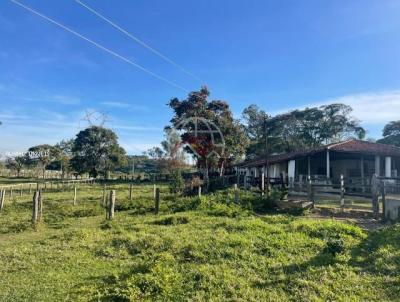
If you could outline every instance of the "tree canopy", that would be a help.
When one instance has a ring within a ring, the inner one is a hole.
[[[44,179],[45,178],[45,174],[46,168],[49,164],[55,160],[55,156],[56,154],[54,146],[48,144],[44,144],[40,145],[34,146],[28,149],[28,152],[25,157],[27,165],[36,165],[36,167],[42,171],[42,175]]]
[[[198,160],[198,165],[207,169],[211,166],[219,167],[222,171],[227,161],[233,159],[242,157],[246,149],[248,140],[243,127],[239,121],[234,119],[228,103],[221,100],[208,100],[210,93],[207,87],[203,87],[198,91],[194,91],[190,93],[186,99],[180,100],[176,98],[171,99],[168,105],[172,108],[174,115],[171,121],[171,125],[182,132],[181,138],[183,143],[192,146],[184,148],[187,152],[193,154]],[[222,135],[214,135],[210,132],[217,129],[211,129],[214,124],[217,127]],[[220,156],[210,156],[214,150]],[[220,149],[217,150],[217,144]],[[186,120],[189,122],[181,122]],[[220,147],[223,143],[224,147]]]
[[[246,125],[246,132],[250,139],[250,144],[246,154],[251,157],[265,154],[267,144],[269,152],[288,152],[301,149],[313,147],[340,141],[347,138],[354,137],[361,139],[365,138],[365,130],[360,126],[358,121],[351,116],[352,108],[344,104],[331,104],[318,107],[307,108],[300,110],[295,110],[274,116],[269,116],[265,111],[261,110],[255,105],[251,105],[244,110],[242,115]]]
[[[165,173],[172,173],[176,170],[180,170],[187,167],[185,153],[183,149],[181,137],[179,133],[173,128],[166,128],[164,131],[164,139],[161,143],[161,148],[157,146],[150,149],[145,154],[150,157],[155,162],[158,172]]]
[[[7,158],[6,161],[6,166],[8,169],[15,170],[17,173],[18,178],[20,175],[20,173],[26,163],[26,158],[23,156],[17,156],[13,158]]]
[[[400,120],[398,121],[392,121],[385,125],[382,134],[384,136],[383,138],[378,140],[377,142],[380,143],[392,145],[400,147]]]
[[[54,155],[54,161],[49,165],[50,169],[56,170],[60,170],[62,174],[62,178],[64,178],[66,173],[70,172],[71,170],[70,161],[73,155],[72,153],[72,149],[74,144],[74,139],[71,139],[67,140],[63,140],[55,145],[53,149]]]
[[[100,174],[107,178],[109,172],[111,171],[119,165],[126,163],[125,151],[118,143],[118,137],[112,130],[97,126],[92,126],[79,132],[76,137],[72,149],[74,155],[71,160],[71,165],[78,174],[88,172],[92,177],[96,177]]]

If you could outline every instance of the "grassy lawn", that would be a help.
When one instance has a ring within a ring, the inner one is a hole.
[[[245,206],[234,205],[231,191],[200,198],[176,198],[168,193],[167,187],[161,186],[161,213],[157,216],[153,215],[152,185],[138,185],[134,187],[134,198],[129,202],[127,185],[114,184],[113,188],[117,190],[117,211],[113,222],[104,220],[105,214],[101,204],[102,191],[100,186],[78,188],[78,205],[72,206],[73,191],[44,193],[44,221],[34,230],[31,225],[31,196],[26,195],[7,200],[3,211],[0,215],[0,301],[7,301],[188,301],[367,301],[396,301],[400,295],[400,224],[368,233],[355,226],[331,220],[320,221],[304,217],[271,214],[261,217],[252,214],[251,205],[261,201],[246,195],[241,196]]]
[[[26,183],[37,182],[38,180],[37,178],[18,178],[16,177],[14,178],[0,177],[0,186],[13,185],[17,184]],[[40,180],[38,181],[42,181],[42,179],[38,179]]]

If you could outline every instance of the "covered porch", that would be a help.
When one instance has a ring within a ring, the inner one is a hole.
[[[347,179],[358,180],[368,182],[376,172],[377,176],[390,177],[397,177],[400,164],[400,157],[374,155],[365,153],[347,152],[334,151],[328,149],[323,151],[297,158],[291,159],[287,162],[287,170],[288,182],[298,181],[309,176],[314,180],[323,181],[327,183],[339,183],[342,176]]]

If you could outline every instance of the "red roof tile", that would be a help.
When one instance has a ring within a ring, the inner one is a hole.
[[[334,151],[343,152],[360,153],[372,155],[393,156],[400,156],[400,148],[390,145],[375,143],[366,141],[356,140],[350,140],[343,142],[339,143],[328,146],[328,149]]]

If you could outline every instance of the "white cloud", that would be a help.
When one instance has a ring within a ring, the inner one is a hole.
[[[102,102],[101,104],[108,107],[121,108],[129,108],[130,106],[130,104],[122,102]]]
[[[118,125],[113,125],[112,127],[116,129],[125,130],[142,131],[163,131],[163,129],[162,127],[144,126],[136,126]]]
[[[386,91],[365,93],[359,94],[347,95],[329,99],[318,101],[314,103],[306,104],[298,106],[292,108],[288,108],[272,112],[273,115],[282,113],[299,108],[312,107],[335,103],[343,103],[351,106],[353,109],[352,115],[363,123],[371,125],[381,125],[393,120],[400,120],[400,90],[393,90],[391,91]]]
[[[64,95],[55,94],[57,95],[53,95],[52,98],[56,102],[68,105],[73,105],[78,104],[80,103],[80,99],[76,97]]]
[[[138,111],[145,112],[149,110],[149,107],[141,105],[133,105],[127,102],[111,101],[104,101],[106,102],[101,102],[102,105],[107,107],[114,108],[128,109],[131,111]]]
[[[400,90],[395,90],[393,91],[388,91],[360,94],[350,95],[328,100],[323,103],[330,103],[334,102],[343,103],[349,105],[353,108],[353,115],[364,123],[373,124],[379,124],[386,123],[393,120],[400,120]]]
[[[121,139],[120,142],[121,146],[125,149],[128,154],[139,154],[144,152],[150,149],[155,146],[157,146],[159,145],[159,141],[154,140],[154,142],[146,142],[142,143],[132,142],[128,140]]]

